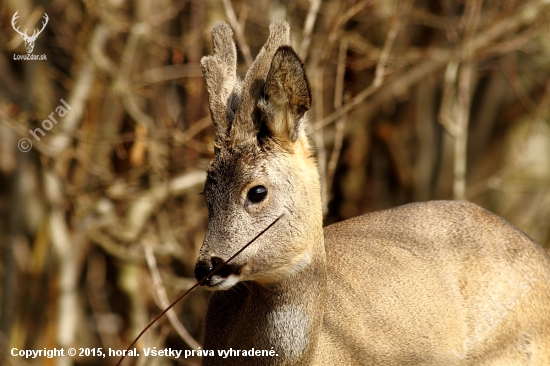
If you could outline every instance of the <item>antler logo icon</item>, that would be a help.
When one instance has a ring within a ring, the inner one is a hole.
[[[26,28],[24,32],[19,31],[19,27],[16,28],[16,20],[19,16],[18,15],[18,11],[12,16],[12,21],[11,23],[14,30],[19,34],[20,34],[25,43],[25,47],[28,53],[32,53],[37,38],[47,25],[49,18],[45,12],[43,17],[45,20],[42,27],[39,31],[35,29],[31,37],[29,37],[26,32],[27,30]]]

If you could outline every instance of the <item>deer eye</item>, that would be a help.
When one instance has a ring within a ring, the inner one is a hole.
[[[248,191],[248,198],[250,202],[254,203],[258,203],[264,200],[267,195],[267,188],[263,186],[255,186]]]

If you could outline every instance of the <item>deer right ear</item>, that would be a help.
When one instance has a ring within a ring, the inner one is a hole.
[[[264,88],[265,99],[261,100],[258,105],[263,115],[264,121],[272,135],[282,140],[287,140],[296,141],[299,135],[301,125],[305,114],[311,108],[311,95],[309,83],[307,79],[303,65],[298,56],[290,46],[280,46],[276,52],[272,60],[270,68]]]

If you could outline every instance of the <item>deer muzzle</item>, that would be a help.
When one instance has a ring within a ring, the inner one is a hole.
[[[239,276],[240,272],[240,266],[229,264],[224,264],[224,260],[218,257],[213,257],[205,260],[203,259],[199,259],[196,264],[194,272],[194,275],[198,282],[202,280],[221,267],[223,267],[217,272],[207,280],[202,285],[212,287],[220,285],[231,275]]]

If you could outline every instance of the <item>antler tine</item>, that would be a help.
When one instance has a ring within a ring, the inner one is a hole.
[[[19,32],[19,27],[18,25],[16,29],[16,21],[19,17],[18,13],[18,9],[14,15],[13,15],[11,24],[12,24],[13,29],[19,34],[22,36],[28,36],[26,33],[27,29],[26,28],[24,33],[20,31]]]
[[[235,128],[232,128],[230,137],[233,145],[238,145],[244,143],[252,137],[259,127],[254,125],[254,122],[249,118],[257,102],[263,96],[263,90],[273,56],[279,47],[289,44],[289,34],[290,32],[288,23],[283,21],[276,21],[269,24],[270,35],[248,71],[245,77],[242,88],[247,92],[243,92],[236,115],[236,119],[234,123]]]
[[[16,24],[15,24],[17,19],[19,18],[18,11],[18,9],[14,15],[13,14],[11,25],[12,23],[12,27],[15,29]],[[19,27],[17,27],[16,31],[17,31]]]
[[[44,13],[43,19],[44,18],[45,18],[45,22],[42,22],[43,26],[41,30],[40,29],[40,34],[43,31],[47,24],[48,24],[49,18],[47,14],[48,13]]]
[[[34,37],[36,39],[42,32],[45,28],[48,22],[49,18],[45,12],[43,18],[45,18],[45,22],[42,22],[43,26],[41,30],[35,30],[32,37]],[[36,36],[35,34],[36,32]]]
[[[212,29],[211,34],[213,42],[213,50],[214,56],[219,58],[224,62],[227,67],[226,71],[232,75],[236,75],[236,67],[237,59],[236,48],[233,39],[233,31],[227,23],[221,22],[217,22]]]
[[[239,85],[236,74],[236,67],[237,59],[236,48],[233,39],[233,33],[229,25],[222,22],[217,22],[213,27],[211,33],[213,44],[213,54],[210,56],[206,56],[201,59],[201,67],[206,84],[209,97],[209,102],[211,114],[216,131],[216,145],[220,146],[226,139],[228,135],[228,129],[234,117],[238,95]]]

